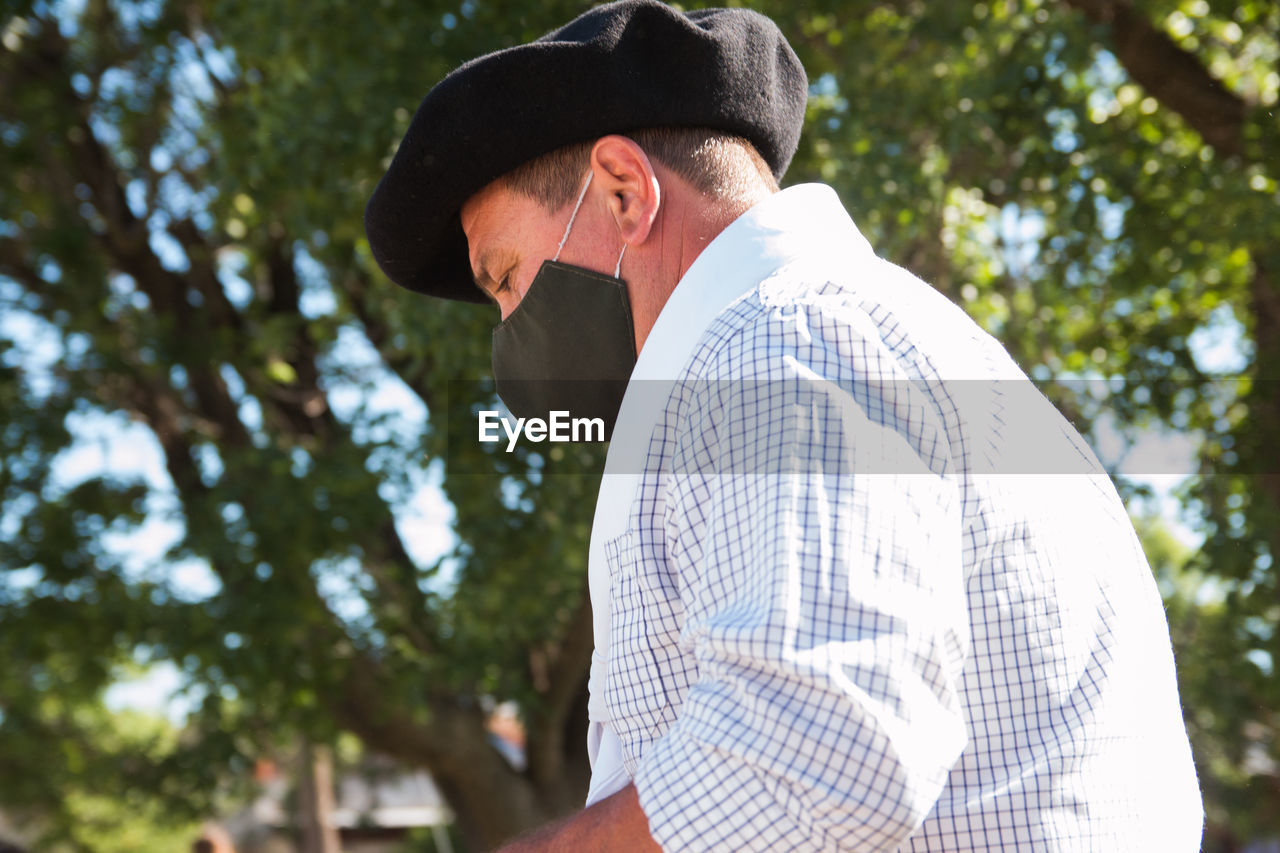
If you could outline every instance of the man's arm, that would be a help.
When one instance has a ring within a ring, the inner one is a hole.
[[[607,853],[612,850],[621,853],[660,853],[661,849],[650,836],[647,819],[640,806],[634,786],[630,786],[578,813],[527,835],[502,848],[498,853]]]

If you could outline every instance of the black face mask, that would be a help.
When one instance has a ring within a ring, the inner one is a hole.
[[[567,411],[570,418],[602,418],[606,440],[611,435],[636,357],[632,318],[625,286],[622,280],[550,260],[544,262],[519,306],[493,333],[492,364],[499,396],[516,417],[547,419],[551,411]]]
[[[567,411],[569,418],[603,419],[605,440],[611,436],[628,380],[636,362],[634,328],[625,284],[618,276],[621,254],[613,277],[553,260],[545,260],[516,309],[493,331],[492,364],[498,394],[515,417],[548,419],[552,411]],[[560,244],[562,249],[591,180],[589,173]]]

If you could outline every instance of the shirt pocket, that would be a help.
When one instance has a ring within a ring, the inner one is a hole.
[[[645,555],[635,531],[629,531],[605,543],[604,549],[610,573],[610,627],[605,695],[611,724],[622,745],[624,764],[632,776],[646,745],[661,736],[671,725],[686,682],[687,668],[677,645],[682,612],[671,585],[664,580],[662,561]]]

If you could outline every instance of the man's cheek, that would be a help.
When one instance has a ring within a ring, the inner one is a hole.
[[[525,297],[532,284],[533,280],[535,276],[536,270],[522,271],[519,277],[517,285],[518,300],[516,304]]]

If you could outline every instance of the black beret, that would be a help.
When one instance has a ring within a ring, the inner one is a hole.
[[[373,255],[387,276],[405,288],[445,298],[484,303],[486,298],[473,282],[459,211],[465,200],[495,179],[534,158],[564,146],[610,134],[664,126],[705,127],[741,136],[752,142],[778,179],[782,176],[797,147],[807,98],[807,82],[802,65],[774,23],[763,15],[744,9],[704,9],[683,14],[655,0],[623,0],[596,7],[534,42],[494,52],[469,61],[446,76],[426,95],[365,211],[365,225]]]

